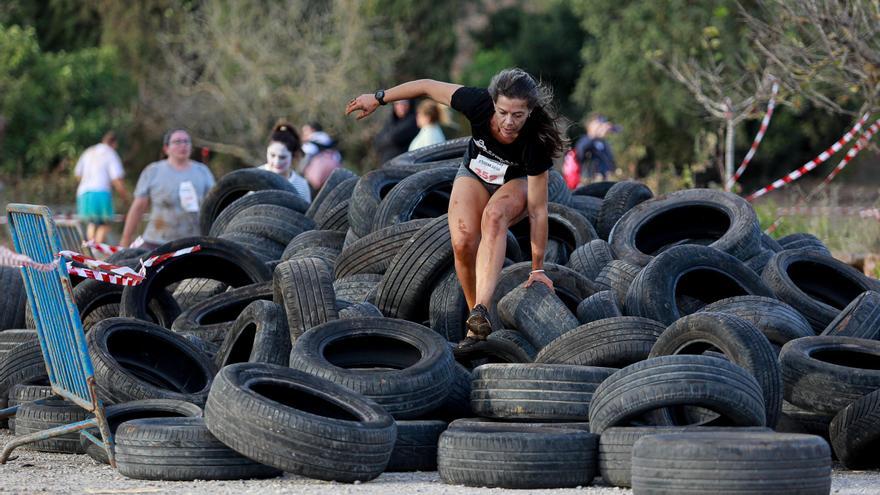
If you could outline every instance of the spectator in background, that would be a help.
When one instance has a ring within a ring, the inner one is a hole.
[[[301,162],[300,171],[314,192],[319,191],[327,179],[334,170],[341,167],[343,157],[336,147],[337,143],[330,135],[323,131],[322,126],[315,121],[302,127],[302,137],[304,142],[302,146],[304,157]]]
[[[410,151],[446,141],[445,136],[440,126],[441,123],[446,124],[446,114],[443,108],[437,103],[429,99],[425,99],[418,104],[416,112],[416,122],[420,130],[407,149]]]
[[[300,137],[292,126],[285,121],[276,125],[272,131],[266,153],[267,162],[258,168],[278,174],[288,179],[295,189],[298,195],[304,199],[307,203],[311,203],[311,193],[308,182],[293,169],[292,162],[302,154]]]
[[[393,102],[391,115],[374,139],[374,146],[380,161],[380,165],[407,151],[409,145],[419,132],[412,101],[408,99]]]
[[[581,175],[585,176],[586,182],[592,181],[598,176],[604,181],[615,168],[614,158],[609,145],[605,140],[608,134],[619,132],[620,128],[612,123],[603,115],[596,113],[591,113],[585,121],[586,134],[577,140],[575,147],[576,159],[581,165]]]
[[[132,246],[132,239],[144,213],[151,207],[149,222],[143,234],[134,247],[139,246],[151,250],[165,243],[176,239],[200,235],[199,214],[201,203],[208,191],[215,183],[213,175],[206,165],[190,159],[192,148],[192,141],[187,131],[182,129],[172,129],[163,136],[163,152],[168,158],[150,164],[142,171],[135,188],[134,199],[126,217],[121,243],[125,247]]]
[[[101,243],[105,241],[111,219],[114,213],[111,192],[111,186],[126,203],[130,201],[130,197],[123,181],[124,173],[122,162],[116,150],[118,144],[114,132],[108,131],[102,138],[101,142],[86,149],[80,157],[75,168],[75,175],[80,181],[77,191],[77,213],[87,224],[87,240]]]

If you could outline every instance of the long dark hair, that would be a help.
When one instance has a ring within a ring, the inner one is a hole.
[[[551,158],[560,156],[567,147],[567,140],[563,133],[565,124],[559,116],[553,101],[552,89],[548,86],[535,80],[531,75],[519,68],[513,68],[500,71],[491,80],[488,90],[493,102],[497,100],[500,95],[508,98],[525,100],[531,113],[525,125],[535,134],[540,149]]]

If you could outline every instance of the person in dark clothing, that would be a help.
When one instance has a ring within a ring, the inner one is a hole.
[[[581,164],[581,173],[588,183],[598,176],[604,181],[615,168],[614,158],[609,145],[605,140],[608,134],[619,131],[619,127],[613,124],[604,116],[600,114],[593,113],[586,119],[585,126],[586,134],[577,140],[575,147],[577,162]]]
[[[493,330],[489,318],[489,308],[505,259],[506,235],[510,226],[528,216],[532,266],[525,287],[541,282],[552,290],[553,282],[544,272],[544,257],[548,236],[548,179],[554,156],[559,156],[567,144],[561,133],[551,91],[522,69],[506,69],[495,75],[488,88],[469,87],[427,79],[412,81],[372,94],[362,94],[349,102],[345,113],[361,112],[356,116],[360,121],[383,104],[423,96],[461,112],[471,124],[471,138],[453,184],[449,202],[448,221],[456,273],[471,311],[466,320],[467,335],[456,348],[455,353],[468,352],[484,341]]]
[[[380,165],[401,154],[407,152],[409,145],[419,132],[419,128],[416,121],[416,112],[411,100],[406,99],[393,102],[391,115],[374,140],[374,146],[380,160]]]

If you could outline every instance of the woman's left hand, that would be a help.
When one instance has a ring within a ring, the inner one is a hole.
[[[362,112],[357,116],[357,120],[361,120],[375,111],[379,104],[376,98],[373,94],[363,94],[349,101],[346,108],[346,115],[359,110]]]
[[[524,287],[530,287],[533,283],[538,282],[542,283],[552,290],[554,290],[554,286],[552,280],[543,272],[533,272],[535,273],[530,273],[529,278],[524,285]]]

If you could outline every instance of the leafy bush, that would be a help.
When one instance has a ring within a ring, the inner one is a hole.
[[[3,130],[0,136],[0,172],[18,176],[47,171],[63,158],[73,159],[86,147],[95,143],[108,129],[118,129],[127,125],[131,118],[130,105],[137,93],[134,84],[119,67],[116,52],[110,47],[92,47],[70,52],[58,52],[50,53],[41,51],[33,28],[0,25],[0,114]]]

